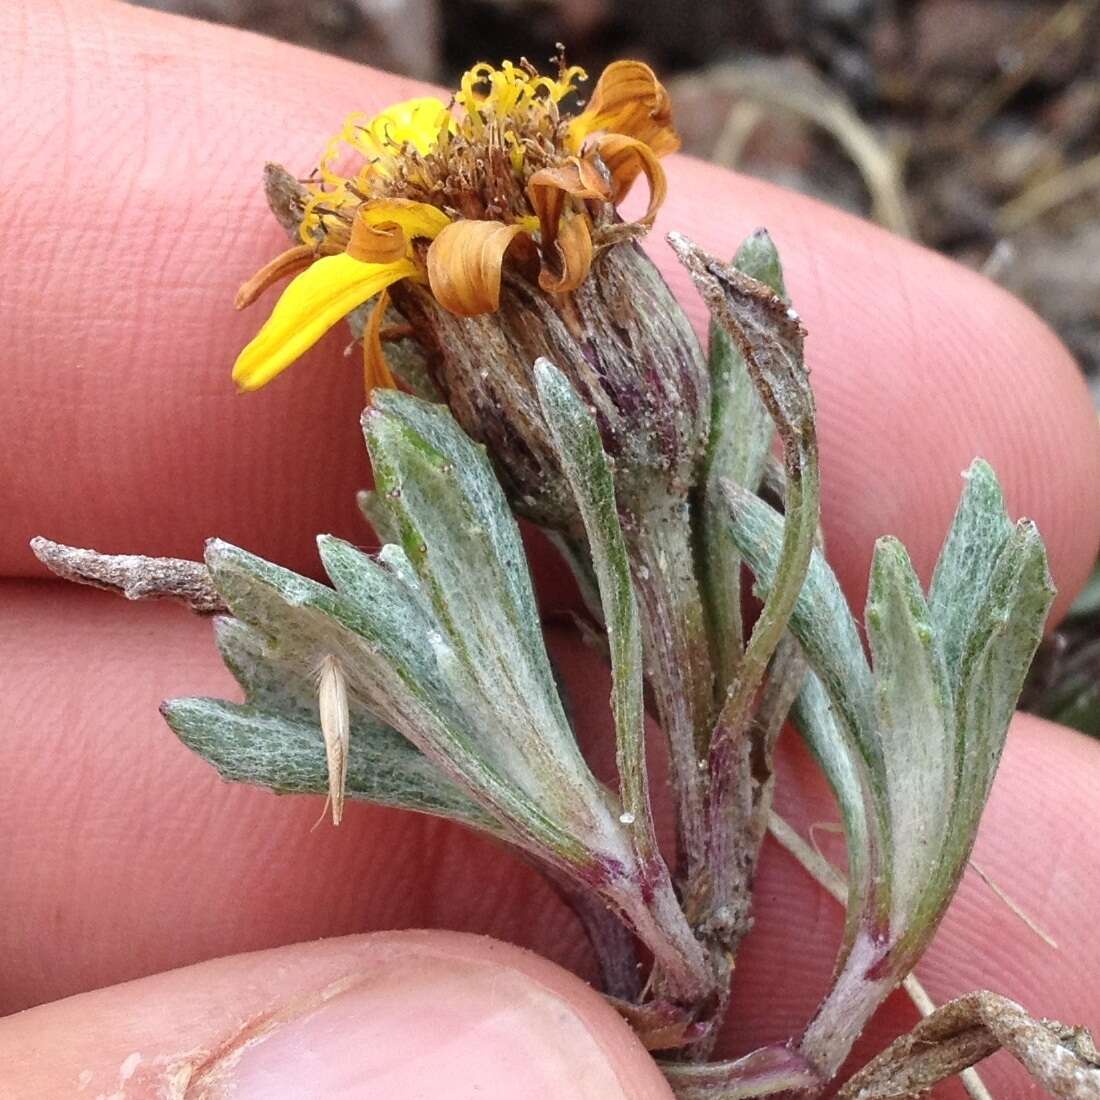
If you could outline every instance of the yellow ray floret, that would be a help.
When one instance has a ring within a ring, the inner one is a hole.
[[[253,390],[262,387],[302,355],[332,327],[365,302],[398,280],[415,275],[418,267],[407,258],[384,264],[362,262],[344,254],[319,259],[291,282],[281,296],[270,318],[238,357],[233,370],[233,379],[242,390]]]
[[[357,211],[346,249],[347,253],[356,259],[369,262],[387,262],[403,257],[413,258],[413,242],[417,239],[433,240],[452,222],[447,214],[438,208],[425,203],[398,198],[381,198],[363,203]]]
[[[376,171],[385,172],[391,167],[388,159],[399,155],[408,144],[424,155],[434,150],[442,133],[453,126],[453,119],[444,103],[435,97],[420,97],[392,105],[369,119],[361,113],[354,114],[347,119],[342,130],[330,144],[322,161],[322,175],[328,183],[331,163],[339,158],[345,145],[375,164]]]

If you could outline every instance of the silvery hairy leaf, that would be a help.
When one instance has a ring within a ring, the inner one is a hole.
[[[545,811],[506,770],[494,750],[492,735],[474,723],[462,708],[455,687],[455,663],[436,623],[402,577],[338,539],[323,537],[318,540],[326,567],[343,585],[340,592],[276,566],[217,540],[208,544],[206,562],[216,585],[234,614],[261,635],[267,656],[311,670],[326,658],[336,658],[346,675],[349,698],[406,737],[516,842],[569,868],[591,859],[583,843],[550,818]]]
[[[754,387],[743,355],[722,325],[712,318],[708,335],[708,364],[711,374],[711,425],[702,478],[702,506],[700,511],[704,552],[702,556],[702,579],[712,620],[719,668],[732,669],[741,650],[742,625],[740,558],[720,519],[721,511],[719,480],[725,477],[750,490],[757,490],[774,436],[773,421]],[[734,256],[733,267],[768,286],[786,302],[787,296],[778,252],[767,232],[761,229],[746,239]]]
[[[794,712],[802,733],[822,765],[842,808],[850,863],[848,923],[835,985],[805,1034],[802,1050],[832,1074],[858,1032],[852,1024],[868,1016],[923,952],[952,896],[970,853],[1016,701],[1053,597],[1045,551],[1034,525],[1026,520],[1011,526],[992,469],[978,460],[967,473],[967,487],[943,549],[929,600],[925,597],[905,550],[895,539],[880,539],[875,550],[865,618],[874,667],[868,668],[857,631],[832,571],[817,551],[789,624],[812,669]],[[744,490],[727,482],[731,534],[765,593],[775,581],[784,520],[776,511]],[[861,984],[860,974],[873,969],[878,976]]]
[[[595,420],[564,375],[545,359],[537,361],[534,369],[541,406],[582,519],[602,606],[602,618],[606,625],[613,673],[612,706],[616,729],[617,759],[624,815],[640,854],[649,857],[657,851],[653,833],[646,768],[642,637],[630,563],[617,509],[613,475]]]
[[[534,802],[553,809],[559,820],[601,841],[599,847],[617,851],[625,840],[605,791],[592,776],[567,721],[548,658],[519,530],[483,448],[469,440],[445,408],[393,392],[381,394],[363,419],[378,488],[400,536],[404,556],[446,642],[447,670],[454,664],[454,686],[470,719],[492,738],[492,752],[508,775]]]
[[[889,908],[891,927],[898,936],[916,921],[926,929],[943,911],[969,853],[1015,703],[1053,596],[1041,540],[1029,521],[1012,528],[992,469],[979,460],[967,474],[968,484],[936,570],[930,599],[926,600],[904,549],[895,539],[881,539],[875,548],[866,618],[874,672],[869,672],[856,628],[831,569],[817,552],[790,624],[818,680],[805,688],[797,713],[810,721],[804,731],[836,791],[847,823],[861,829],[859,805],[873,806],[880,853],[872,836],[868,874],[881,863],[885,881],[867,884]],[[783,519],[767,505],[734,486],[728,486],[732,533],[764,590],[772,583]],[[854,787],[856,777],[866,789],[857,799]],[[828,714],[823,710],[819,687],[828,696]]]
[[[317,712],[316,690],[310,668],[266,657],[261,636],[240,621],[226,618],[218,621],[218,642],[226,661],[247,693],[244,705],[215,699],[179,699],[166,702],[161,710],[172,729],[188,747],[211,762],[226,780],[263,786],[279,792],[327,794],[329,779],[325,750]],[[456,819],[489,832],[500,832],[499,826],[403,736],[380,722],[357,701],[351,702],[351,737],[347,776],[347,797]]]

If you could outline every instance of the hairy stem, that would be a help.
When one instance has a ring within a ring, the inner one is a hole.
[[[766,746],[753,743],[753,706],[769,663],[782,637],[806,575],[817,532],[819,509],[819,482],[815,445],[811,442],[804,447],[790,446],[791,457],[788,469],[784,536],[776,579],[753,630],[716,723],[709,756],[711,783],[707,805],[708,847],[707,861],[711,878],[710,930],[732,953],[748,929],[752,883],[766,809],[759,798],[761,781],[753,773],[753,758],[762,756]]]
[[[675,1003],[702,1010],[714,1001],[720,989],[709,959],[686,919],[663,861],[658,859],[642,869],[643,882],[632,882],[631,888],[607,893],[608,898],[622,913],[640,939],[653,955],[655,993]]]
[[[680,1100],[738,1100],[790,1092],[814,1092],[824,1084],[813,1067],[797,1053],[782,1046],[763,1047],[737,1060],[696,1065],[670,1063],[662,1064],[662,1071]]]
[[[814,848],[809,844],[779,814],[768,812],[768,830],[776,841],[803,866],[810,875],[842,906],[847,906],[848,888],[842,875]],[[931,1016],[938,1009],[915,974],[910,972],[901,984],[923,1017]],[[963,1085],[972,1100],[992,1100],[989,1091],[971,1063],[967,1063],[967,1067],[961,1070],[960,1077]]]
[[[648,680],[669,747],[670,775],[677,812],[678,834],[678,877],[681,883],[699,881],[705,865],[704,777],[700,764],[700,745],[705,746],[712,703],[712,671],[699,586],[694,567],[687,502],[665,498],[644,511],[644,518],[624,517],[624,529],[639,606]]]
[[[722,677],[733,675],[709,743],[707,767],[710,783],[705,812],[708,847],[701,926],[730,954],[748,929],[751,886],[756,857],[753,838],[761,835],[762,822],[754,787],[750,730],[754,705],[768,665],[782,637],[805,578],[818,529],[819,481],[814,403],[803,358],[804,327],[775,288],[719,261],[677,233],[668,238],[711,312],[714,322],[737,347],[757,396],[773,422],[782,445],[785,480],[785,521],[778,573],[747,646],[733,670],[721,670]],[[722,494],[729,501],[727,483],[720,483]]]

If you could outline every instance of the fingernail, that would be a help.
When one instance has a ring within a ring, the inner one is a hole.
[[[657,1071],[639,1045],[638,1051],[650,1066],[631,1066],[623,1073],[621,1043],[598,1037],[561,995],[507,966],[470,959],[420,956],[384,961],[349,987],[322,997],[315,1006],[252,1040],[211,1078],[206,1097],[231,1096],[236,1100],[371,1097],[392,1100],[445,1096],[450,1100],[589,1100],[631,1100],[670,1094],[635,1085]]]

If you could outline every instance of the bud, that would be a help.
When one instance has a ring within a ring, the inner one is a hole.
[[[486,444],[514,508],[542,525],[561,530],[574,527],[575,506],[539,408],[531,365],[543,356],[564,373],[596,417],[606,449],[616,464],[616,488],[622,506],[653,492],[681,494],[692,484],[706,438],[710,383],[696,337],[662,276],[633,241],[613,245],[595,260],[588,278],[569,296],[548,294],[517,275],[505,274],[497,312],[461,318],[442,307],[426,287],[408,281],[395,291],[394,300],[427,353],[432,378],[466,432]]]

